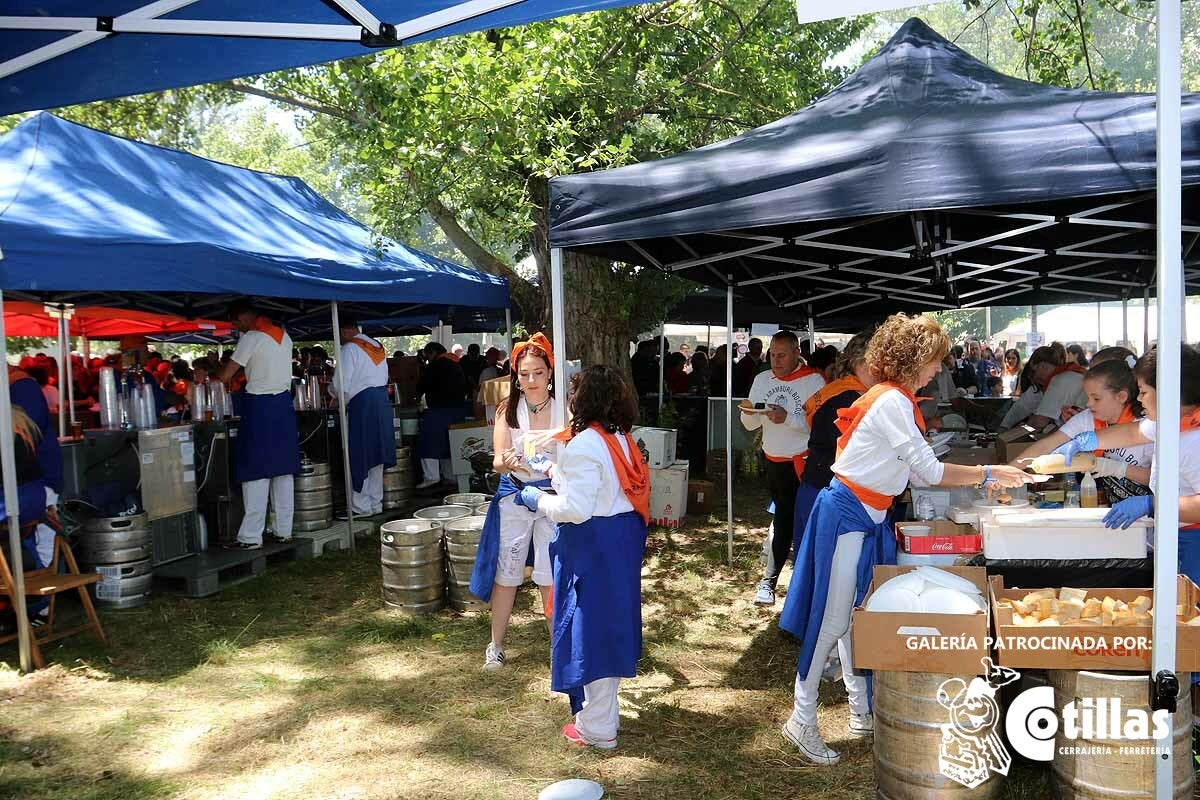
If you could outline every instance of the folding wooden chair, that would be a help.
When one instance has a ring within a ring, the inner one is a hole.
[[[40,669],[46,666],[40,646],[79,633],[89,630],[101,644],[107,645],[107,640],[86,586],[102,579],[98,573],[81,573],[70,547],[55,521],[51,518],[50,523],[55,530],[54,548],[50,564],[43,568],[24,572],[24,593],[27,598],[50,597],[49,615],[45,626],[33,627],[28,618],[17,615],[17,626],[27,626],[30,633],[31,651],[35,668]],[[85,612],[86,623],[60,631],[54,629],[55,600],[58,594],[77,590]],[[12,599],[15,594],[15,581],[4,550],[0,548],[0,595]],[[0,645],[15,640],[19,637],[19,627],[16,633],[0,636]],[[59,573],[62,562],[66,564],[66,571]]]

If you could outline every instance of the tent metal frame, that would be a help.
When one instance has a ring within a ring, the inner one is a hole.
[[[0,63],[0,78],[4,78],[119,33],[143,34],[295,39],[312,41],[357,42],[366,47],[394,47],[422,35],[522,2],[522,0],[470,0],[397,24],[383,22],[356,0],[328,0],[328,4],[348,19],[351,24],[323,24],[210,20],[161,19],[192,4],[197,0],[160,0],[118,16],[77,17],[33,16],[0,16],[0,30],[73,31],[73,35]],[[314,0],[314,6],[322,4]]]

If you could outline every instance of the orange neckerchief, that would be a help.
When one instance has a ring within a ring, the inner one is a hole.
[[[439,354],[438,358],[449,360],[454,363],[459,363],[459,357],[449,352]]]
[[[870,407],[884,392],[893,389],[901,392],[912,404],[914,420],[919,430],[924,434],[926,427],[924,418],[917,405],[917,399],[913,392],[895,382],[886,382],[874,385],[847,409],[840,409],[835,423],[843,435],[838,439],[837,453],[839,457]],[[838,480],[845,484],[865,505],[878,510],[886,510],[891,507],[894,498],[859,485],[838,475]]]
[[[18,381],[25,379],[32,379],[29,374],[17,367],[9,366],[8,369],[8,378],[10,386]]]
[[[284,329],[276,325],[265,316],[258,315],[251,329],[266,334],[270,337],[278,344],[282,344],[284,333]]]
[[[513,348],[510,359],[510,361],[515,372],[520,360],[522,354],[525,349],[531,346],[537,346],[546,353],[546,359],[552,369],[553,367],[553,349],[550,341],[543,333],[539,332],[534,334],[526,341],[517,343]]]
[[[809,375],[818,375],[823,377],[823,373],[806,365],[802,365],[788,375],[782,378],[776,378],[777,380],[786,381],[793,381]]]
[[[1118,419],[1113,425],[1119,425],[1138,421],[1132,411],[1131,406],[1127,404],[1123,409]],[[1094,430],[1097,431],[1107,428],[1110,424],[1093,415],[1093,420]],[[1098,457],[1103,456],[1105,449],[1097,449],[1094,454]]]
[[[1077,373],[1082,376],[1086,374],[1086,370],[1077,363],[1073,362],[1057,367],[1056,367],[1047,378],[1044,389],[1048,389],[1054,378],[1061,374],[1069,372]]]
[[[808,426],[811,432],[815,415],[822,405],[832,398],[851,390],[856,391],[861,395],[867,391],[867,387],[855,376],[851,375],[828,383],[806,400],[803,407],[805,412]]]
[[[632,457],[640,451],[629,433],[623,434],[629,448],[630,458],[626,457],[620,446],[616,435],[608,432],[594,422],[590,427],[600,435],[605,443],[611,456],[619,483],[627,498],[647,525],[649,521],[649,498],[650,492],[649,473],[645,463],[640,457]]]
[[[1185,432],[1191,430],[1200,429],[1200,406],[1187,416],[1181,416],[1180,431]]]
[[[382,346],[372,341],[362,339],[356,336],[348,342],[357,346],[363,350],[371,360],[373,364],[378,365],[386,360],[386,352]]]

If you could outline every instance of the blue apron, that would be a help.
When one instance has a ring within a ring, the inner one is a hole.
[[[835,477],[828,488],[821,490],[810,514],[807,528],[800,546],[780,621],[780,627],[792,634],[801,642],[797,671],[802,681],[807,678],[824,614],[832,562],[838,537],[844,533],[862,531],[866,533],[858,566],[854,606],[861,604],[877,564],[896,564],[896,541],[890,530],[890,516],[878,524],[872,521],[862,503],[847,486]]]
[[[386,468],[396,466],[396,456],[392,409],[385,387],[369,387],[358,392],[347,405],[349,436],[349,456],[352,487],[355,492],[361,492],[368,472],[375,466],[382,465]]]
[[[1200,585],[1200,529],[1180,529],[1178,544],[1178,564],[1179,572],[1185,574],[1194,582]]]
[[[246,482],[279,476],[297,474],[300,470],[300,451],[296,417],[291,396],[287,391],[272,395],[243,393],[242,410],[235,451],[234,475],[237,482]]]
[[[802,480],[797,490],[794,511],[794,522],[792,548],[793,563],[803,539],[809,517],[821,490],[815,486],[807,483]]]
[[[516,503],[520,504],[519,490],[508,474],[501,476],[499,486],[490,503],[481,535],[470,583],[470,592],[484,602],[490,602],[498,564],[501,518],[500,502],[510,496],[517,495]],[[548,478],[534,481],[524,482],[524,485],[546,488],[552,484]],[[526,560],[528,564],[532,564],[533,549],[532,540]]]
[[[553,569],[554,605],[551,640],[551,689],[570,696],[572,713],[578,713],[584,701],[583,686],[601,678],[635,676],[642,647],[641,610],[641,570],[648,528],[639,513],[631,511],[611,517],[594,517],[581,524],[560,524],[549,546]]]
[[[466,419],[466,410],[462,405],[448,408],[429,408],[422,414],[417,443],[417,454],[419,458],[438,459],[451,458],[451,454],[448,433],[450,425]]]

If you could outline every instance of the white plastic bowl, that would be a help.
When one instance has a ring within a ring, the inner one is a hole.
[[[982,609],[977,599],[978,595],[970,595],[951,589],[939,586],[930,586],[919,598],[922,612],[937,614],[973,614]]]
[[[538,800],[601,800],[604,795],[603,786],[593,781],[582,779],[569,779],[554,783],[544,788],[538,795]]]
[[[927,583],[918,571],[912,571],[894,577],[877,587],[876,592],[886,589],[892,589],[903,588],[919,596],[926,587]]]
[[[920,612],[922,608],[921,596],[904,587],[893,587],[886,585],[875,591],[866,603],[866,610],[880,612]]]
[[[935,567],[921,566],[916,571],[927,583],[942,587],[953,589],[965,593],[978,595],[982,593],[978,586],[963,577]]]

